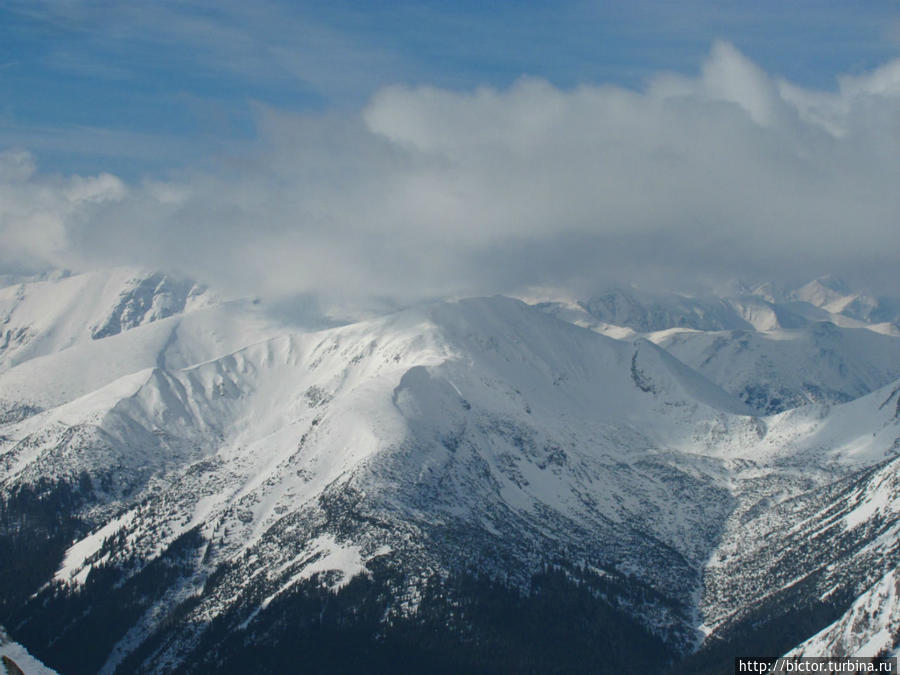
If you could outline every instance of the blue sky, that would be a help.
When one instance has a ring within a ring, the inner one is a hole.
[[[0,148],[26,148],[34,154],[43,170],[70,172],[109,171],[130,179],[208,161],[255,136],[259,106],[306,113],[360,110],[378,88],[396,83],[468,90],[483,84],[504,88],[523,75],[542,77],[558,87],[611,83],[639,89],[660,70],[695,74],[714,40],[725,39],[769,73],[818,90],[835,88],[835,75],[865,72],[897,56],[900,41],[900,5],[896,2],[670,2],[651,0],[639,2],[385,2],[173,1],[137,2],[77,0],[6,0],[0,3]]]
[[[0,0],[0,273],[127,264],[178,272],[242,292],[407,298],[559,288],[581,295],[620,282],[682,289],[736,277],[801,283],[826,272],[894,293],[900,285],[900,127],[900,3],[803,1],[475,2],[215,0]]]

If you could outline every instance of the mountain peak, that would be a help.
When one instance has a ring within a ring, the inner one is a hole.
[[[799,607],[791,581],[807,568],[783,551],[815,549],[808,570],[841,569],[841,589],[871,584],[872,548],[863,542],[842,560],[839,545],[785,548],[779,556],[765,547],[800,537],[796,526],[838,509],[847,528],[816,526],[815,533],[887,531],[891,509],[871,507],[891,486],[887,461],[897,447],[895,388],[898,339],[864,329],[801,322],[791,330],[762,316],[787,317],[785,309],[764,302],[613,291],[593,311],[669,329],[616,339],[563,319],[576,312],[499,296],[436,301],[358,322],[312,331],[282,319],[266,303],[226,302],[194,307],[189,286],[161,274],[80,276],[7,290],[11,326],[30,315],[26,340],[10,349],[0,377],[0,537],[13,550],[25,550],[23,535],[38,543],[34,569],[3,596],[23,642],[62,671],[140,672],[218,662],[235,665],[246,655],[236,635],[267,641],[267,652],[289,654],[284,626],[328,626],[339,644],[399,639],[407,631],[465,630],[491,614],[481,602],[496,602],[515,617],[532,607],[541,626],[558,624],[540,598],[592,608],[595,625],[632,645],[651,644],[674,660],[694,647],[702,620],[715,635],[705,644],[727,643],[732,626],[759,634],[769,581]],[[83,663],[80,647],[101,617],[113,618]],[[785,651],[809,637],[779,635]],[[32,522],[41,535],[6,525]],[[832,580],[819,575],[815,596]],[[92,337],[94,325],[118,327]]]

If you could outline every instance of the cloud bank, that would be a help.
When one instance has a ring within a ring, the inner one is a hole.
[[[237,155],[216,158],[203,169],[128,185],[110,174],[88,177],[41,174],[26,152],[0,154],[0,264],[8,269],[133,264],[175,270],[238,290],[273,295],[306,292],[349,297],[384,296],[406,299],[445,294],[508,292],[530,286],[568,286],[581,291],[616,281],[677,286],[737,276],[797,280],[829,271],[883,287],[900,282],[900,59],[864,75],[839,77],[835,91],[811,91],[767,74],[727,43],[716,43],[695,78],[661,73],[639,91],[601,85],[562,90],[540,79],[523,78],[507,89],[481,88],[468,92],[396,86],[380,90],[359,114],[294,115],[268,108],[257,109],[258,139]]]

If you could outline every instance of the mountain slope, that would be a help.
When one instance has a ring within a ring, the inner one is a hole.
[[[21,645],[10,640],[4,629],[0,626],[0,671],[12,675],[18,675],[22,673],[29,675],[57,675],[56,671],[49,669],[36,659]]]
[[[640,291],[636,289],[614,289],[595,295],[581,304],[586,311],[596,319],[612,325],[628,327],[642,334],[677,327],[700,330],[747,329],[752,328],[752,324],[726,300],[718,298],[700,299],[673,293],[655,294]]]
[[[718,484],[718,462],[680,454],[682,446],[696,446],[696,428],[733,427],[738,434],[757,434],[742,405],[648,342],[622,343],[558,321],[513,300],[494,298],[434,306],[323,333],[275,338],[219,359],[177,371],[155,368],[119,379],[98,392],[4,427],[7,488],[52,477],[72,484],[79,469],[92,487],[86,518],[102,527],[69,551],[56,578],[76,593],[102,566],[118,566],[138,576],[186,536],[206,551],[186,568],[192,570],[122,636],[108,669],[128,655],[124,644],[143,641],[159,629],[157,621],[186,597],[204,590],[191,616],[208,617],[241,610],[247,620],[275,597],[320,570],[342,568],[334,587],[385,555],[406,581],[472,565],[522,584],[554,559],[588,563],[645,590],[610,602],[646,608],[638,613],[645,627],[676,643],[693,640],[689,601],[699,582],[698,568],[716,539],[715,524],[729,508],[729,496]],[[193,643],[181,634],[169,657],[175,659]],[[246,580],[266,580],[264,597]],[[205,581],[218,570],[221,575],[214,590]],[[81,429],[77,446],[68,439],[72,429]],[[138,328],[127,334],[132,341],[144,340]],[[106,514],[125,508],[123,515],[108,521]],[[459,546],[462,539],[480,542],[473,548]]]
[[[823,321],[795,331],[667,332],[651,337],[655,342],[684,362],[764,414],[770,414],[810,403],[839,403],[853,400],[900,378],[900,338],[881,334],[865,329],[841,328]]]
[[[175,280],[161,273],[144,272],[126,267],[76,275],[56,274],[40,280],[25,281],[0,289],[0,371],[13,367],[30,359],[54,353],[83,342],[115,335],[132,328],[215,303],[216,299],[203,287],[190,281]]]
[[[893,510],[864,506],[893,485],[900,424],[896,385],[840,406],[808,406],[765,418],[647,339],[616,340],[568,323],[515,300],[499,297],[427,304],[382,318],[312,333],[292,330],[250,303],[228,303],[163,318],[21,362],[0,375],[0,393],[21,410],[0,422],[0,612],[18,640],[62,672],[278,671],[301,656],[322,669],[329,660],[349,669],[367,662],[387,671],[408,657],[425,670],[582,671],[596,660],[598,646],[620,646],[605,664],[615,673],[639,650],[656,670],[683,657],[709,635],[696,663],[719,663],[710,645],[743,637],[762,640],[771,628],[759,616],[789,617],[792,605],[810,610],[789,649],[837,619],[875,581],[873,561],[892,563]],[[849,528],[828,527],[834,514]],[[794,561],[787,550],[807,552]]]
[[[877,582],[900,562],[900,504],[897,499],[900,472],[900,381],[889,387],[820,415],[803,415],[811,426],[792,424],[790,418],[807,411],[790,411],[772,419],[775,452],[762,462],[745,463],[735,473],[737,506],[725,525],[721,542],[707,564],[701,610],[708,636],[701,650],[682,665],[694,673],[718,672],[739,653],[782,654],[822,630],[835,630],[844,613],[854,614],[853,603]],[[823,640],[811,641],[805,648],[806,655],[832,656]],[[777,431],[778,423],[794,428],[791,448],[782,446],[783,437]]]
[[[900,644],[900,588],[896,568],[888,572],[857,598],[851,607],[836,621],[791,651],[787,656],[799,656],[828,654],[870,657],[895,652]]]

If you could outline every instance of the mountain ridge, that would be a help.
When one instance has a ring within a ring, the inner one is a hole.
[[[773,601],[753,588],[725,583],[743,563],[755,575],[790,576],[790,562],[782,556],[759,558],[758,548],[742,544],[741,531],[751,522],[757,541],[803,548],[814,530],[792,531],[788,503],[861,520],[871,532],[893,532],[894,511],[848,511],[856,491],[875,490],[874,475],[891,481],[900,440],[898,380],[841,405],[818,404],[762,416],[651,340],[609,338],[508,297],[432,302],[372,320],[311,332],[273,319],[258,305],[233,301],[181,312],[21,362],[0,374],[0,397],[7,401],[0,439],[3,546],[20,546],[18,521],[28,520],[46,534],[25,594],[4,590],[3,619],[44,660],[66,672],[163,672],[217,659],[242,664],[255,634],[268,643],[283,634],[279,617],[295,616],[302,624],[334,602],[363,649],[388,657],[372,636],[383,632],[388,643],[435,620],[456,626],[448,642],[419,653],[426,660],[457,640],[471,640],[492,596],[509,607],[536,601],[555,617],[567,602],[586,603],[598,640],[620,622],[637,645],[655,641],[667,660],[719,658],[708,646],[730,640]],[[831,559],[841,580],[832,604],[810,605],[815,630],[782,647],[785,652],[840,617],[875,580],[865,569],[872,553],[843,546],[848,555]],[[104,616],[116,616],[116,627],[83,663],[69,649]],[[83,380],[85,354],[102,353],[113,355],[102,378]],[[81,383],[48,397],[41,370]],[[451,621],[453,601],[472,606],[471,623]],[[233,635],[245,635],[246,653],[227,641]],[[340,621],[329,628],[336,641],[343,634]]]

